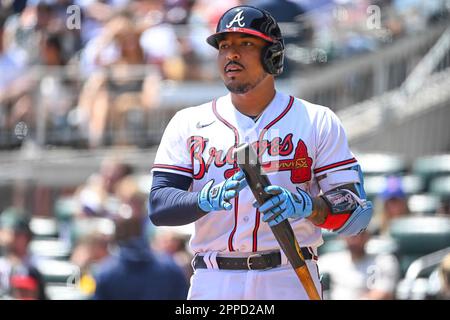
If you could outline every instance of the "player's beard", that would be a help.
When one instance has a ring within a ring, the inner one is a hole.
[[[265,71],[263,74],[252,83],[246,82],[248,83],[243,83],[233,82],[226,84],[225,85],[228,90],[232,93],[237,94],[244,94],[255,88],[257,86],[265,79],[268,74]]]

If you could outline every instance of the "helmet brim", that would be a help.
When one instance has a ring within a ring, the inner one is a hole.
[[[207,43],[209,44],[217,49],[219,48],[218,44],[220,39],[224,34],[229,33],[242,33],[251,35],[272,43],[276,42],[277,41],[268,36],[256,30],[247,28],[242,28],[234,27],[232,28],[226,29],[216,33],[210,36],[206,39]]]

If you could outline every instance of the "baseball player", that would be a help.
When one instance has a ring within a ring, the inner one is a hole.
[[[275,89],[275,77],[283,72],[284,43],[277,21],[267,12],[251,6],[238,6],[225,12],[218,23],[216,33],[207,38],[207,42],[218,50],[217,66],[229,94],[202,105],[181,110],[171,120],[164,133],[152,168],[153,182],[149,199],[150,218],[154,224],[170,226],[187,224],[196,221],[190,244],[195,254],[192,264],[194,271],[187,299],[308,299],[307,295],[269,228],[289,218],[319,295],[321,290],[317,265],[317,247],[322,244],[321,229],[329,229],[341,235],[355,235],[366,228],[372,215],[372,204],[366,200],[361,169],[349,148],[345,133],[339,120],[330,109],[285,94]],[[267,202],[258,206],[233,153],[236,147],[243,142],[252,144],[273,185],[264,190],[272,195]]]

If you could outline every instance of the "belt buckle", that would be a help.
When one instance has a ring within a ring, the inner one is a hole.
[[[251,268],[252,262],[251,263],[251,258],[258,257],[262,257],[262,255],[257,253],[253,254],[252,254],[247,257],[247,266],[248,270],[255,270]]]

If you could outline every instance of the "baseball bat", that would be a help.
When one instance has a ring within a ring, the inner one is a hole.
[[[271,227],[273,233],[281,248],[294,269],[310,300],[321,300],[307,266],[299,245],[289,221],[286,219],[280,223]],[[242,170],[258,204],[262,204],[269,199],[272,195],[265,193],[264,188],[271,185],[270,180],[263,170],[255,151],[249,144],[245,143],[238,146],[234,151],[239,167]]]

